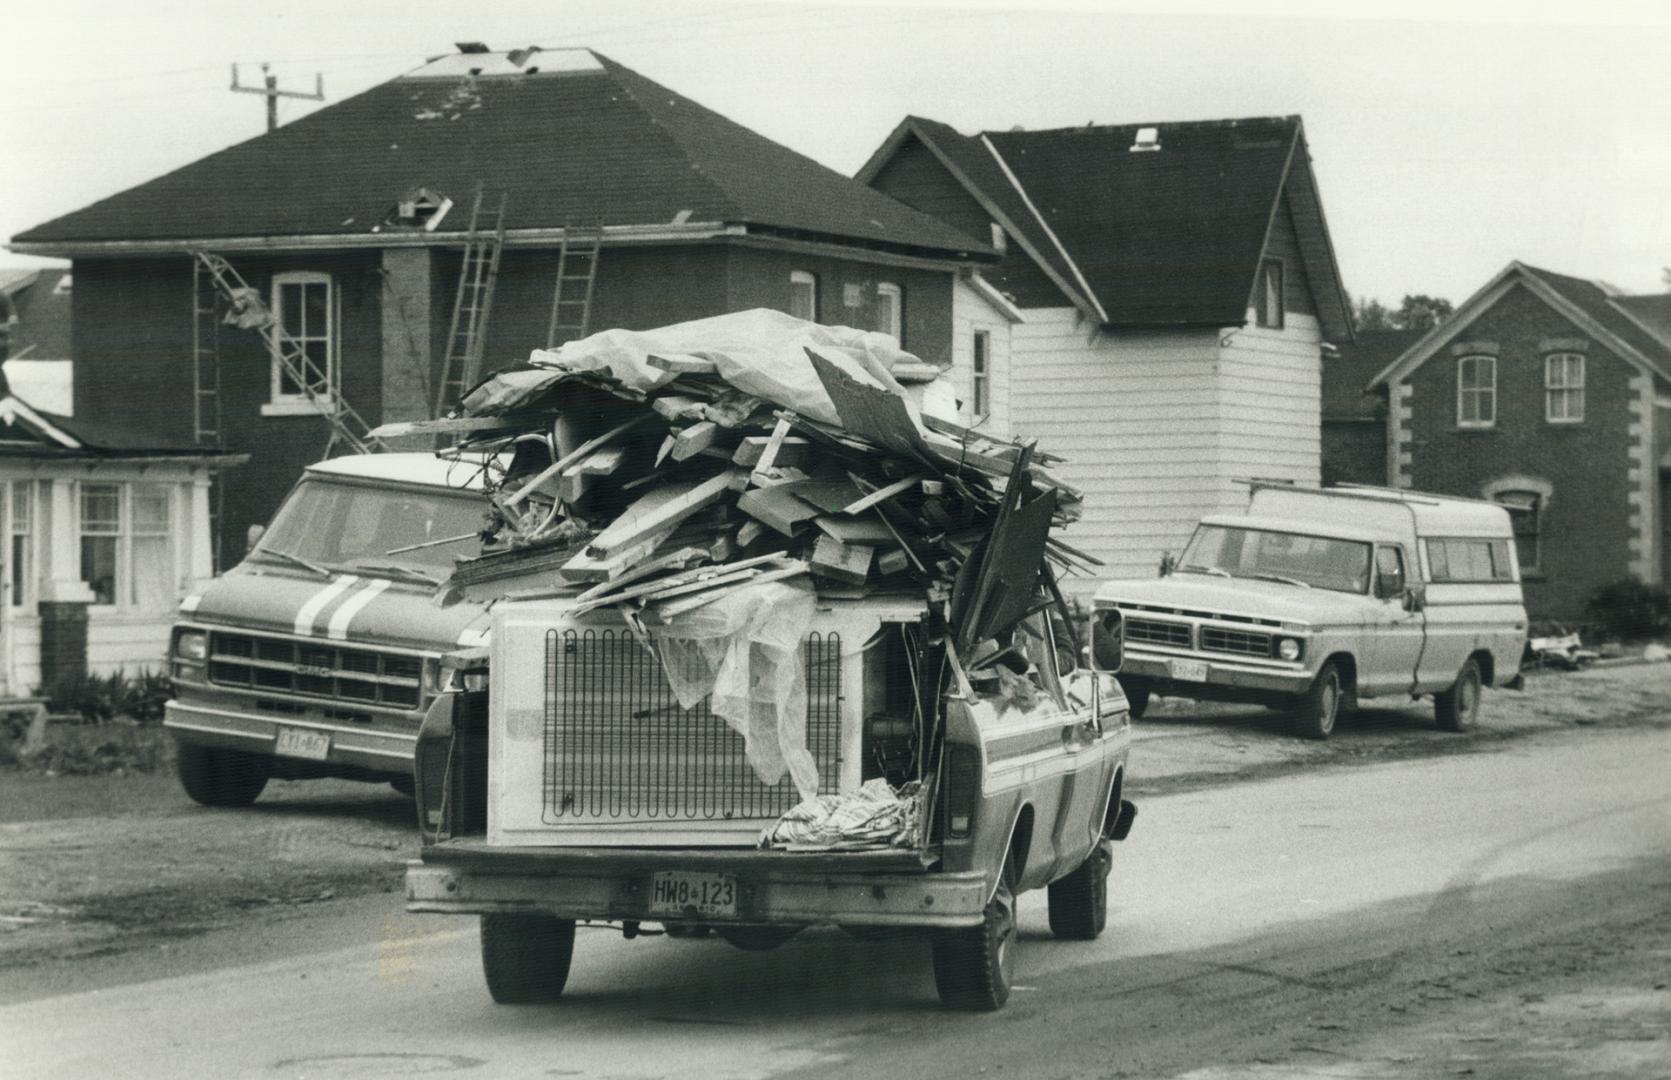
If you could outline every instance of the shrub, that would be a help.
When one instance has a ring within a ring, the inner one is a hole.
[[[62,676],[43,690],[51,712],[58,713],[76,713],[89,723],[98,723],[119,716],[127,716],[141,722],[158,722],[163,716],[163,703],[172,695],[166,676],[144,670],[131,678],[120,669],[109,675],[86,674],[79,676]]]
[[[1596,620],[1610,637],[1622,640],[1652,637],[1671,628],[1671,596],[1664,587],[1648,585],[1634,579],[1627,578],[1602,586],[1587,601],[1587,613]]]

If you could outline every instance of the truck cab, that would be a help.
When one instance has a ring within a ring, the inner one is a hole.
[[[1351,487],[1321,489],[1254,484],[1246,513],[1204,518],[1171,568],[1159,579],[1109,581],[1096,591],[1095,608],[1123,615],[1127,644],[1121,683],[1139,715],[1152,694],[1263,704],[1292,713],[1299,735],[1328,738],[1343,708],[1368,698],[1433,699],[1439,727],[1456,732],[1474,725],[1483,688],[1515,681],[1528,625],[1508,512],[1496,504],[1401,490]]]
[[[163,721],[177,743],[179,779],[192,799],[211,806],[246,805],[257,798],[269,780],[338,777],[389,783],[409,793],[418,726],[437,693],[442,654],[487,640],[486,601],[464,599],[443,608],[432,601],[438,586],[452,571],[454,556],[478,553],[483,505],[477,466],[420,453],[387,453],[343,457],[310,465],[240,564],[182,602],[170,639],[169,670],[175,693]]]

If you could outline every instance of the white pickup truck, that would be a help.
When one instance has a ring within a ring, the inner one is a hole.
[[[1398,490],[1354,487],[1321,489],[1254,483],[1245,514],[1208,517],[1201,522],[1169,573],[1157,579],[1109,581],[1096,592],[1095,608],[1122,613],[1127,647],[1120,679],[1134,715],[1141,715],[1151,694],[1262,704],[1292,712],[1298,734],[1321,739],[1330,736],[1341,710],[1364,698],[1433,698],[1440,728],[1459,732],[1476,720],[1482,687],[1514,683],[1528,629],[1510,520],[1505,509],[1490,503]]]

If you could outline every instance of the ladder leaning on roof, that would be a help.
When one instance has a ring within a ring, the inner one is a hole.
[[[200,446],[222,449],[221,421],[220,324],[222,308],[214,277],[207,272],[203,261],[193,258],[193,442]],[[209,533],[211,540],[211,564],[213,573],[219,573],[223,566],[221,544],[223,477],[218,469],[211,473],[208,491]]]
[[[387,449],[383,441],[371,434],[371,425],[344,400],[331,381],[329,369],[323,369],[307,353],[304,347],[283,329],[258,292],[220,255],[199,251],[193,257],[200,280],[205,276],[229,307],[223,322],[259,331],[286,378],[299,387],[330,425],[331,434],[324,456],[329,457],[343,444],[358,454]],[[219,424],[219,364],[213,365],[214,393],[207,393],[202,357],[194,355],[199,404],[213,399],[217,436]],[[198,431],[200,441],[204,430],[200,414]],[[194,300],[201,320],[202,302]]]
[[[553,349],[567,341],[586,337],[589,332],[590,314],[604,226],[600,223],[590,228],[580,229],[565,225],[561,242],[553,302],[548,323],[546,349]],[[570,293],[565,296],[565,285]]]
[[[507,193],[500,193],[496,210],[484,210],[484,192],[480,183],[476,187],[442,374],[435,401],[434,416],[443,416],[449,403],[457,402],[478,380],[504,238]]]

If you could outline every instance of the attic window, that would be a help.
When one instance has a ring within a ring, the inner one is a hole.
[[[1130,152],[1140,152],[1157,151],[1161,149],[1157,127],[1143,127],[1138,129],[1133,144],[1129,147]]]
[[[386,225],[409,228],[420,228],[426,231],[435,231],[453,205],[453,201],[427,188],[417,188],[401,197],[385,219]]]
[[[1262,259],[1255,297],[1256,325],[1265,328],[1282,329],[1284,325],[1284,265],[1281,259]]]

